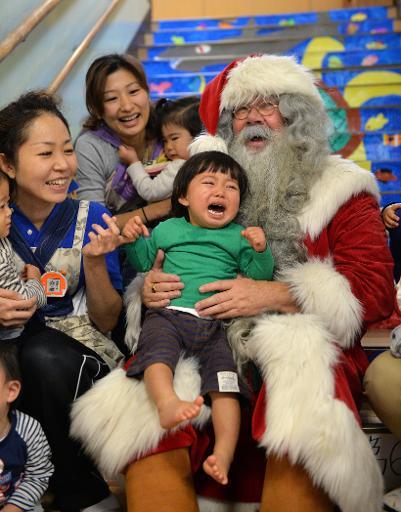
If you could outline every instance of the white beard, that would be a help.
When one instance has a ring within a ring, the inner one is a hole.
[[[264,127],[256,127],[251,126],[243,129],[238,135],[234,136],[229,147],[229,154],[243,166],[247,173],[249,184],[249,195],[242,201],[239,219],[244,224],[261,226],[265,229],[276,263],[276,271],[290,266],[297,262],[305,260],[305,251],[302,243],[303,235],[296,217],[308,199],[308,194],[297,152],[290,147],[285,135],[285,131],[275,132]],[[255,136],[260,136],[267,140],[266,148],[260,150],[247,149],[245,141]]]

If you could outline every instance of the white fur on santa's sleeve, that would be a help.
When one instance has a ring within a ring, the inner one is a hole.
[[[190,157],[198,153],[208,151],[218,151],[223,153],[228,154],[227,146],[225,142],[221,137],[217,136],[213,136],[206,133],[203,133],[196,137],[193,141],[189,146]]]
[[[291,293],[303,312],[317,315],[337,342],[344,348],[351,347],[356,336],[360,331],[362,321],[363,311],[361,304],[355,296],[347,279],[336,270],[331,259],[320,260],[316,258],[282,272],[280,279],[289,284]]]

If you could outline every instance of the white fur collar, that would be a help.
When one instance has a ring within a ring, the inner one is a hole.
[[[328,164],[323,172],[321,179],[312,187],[310,194],[310,200],[298,218],[303,232],[309,234],[314,240],[328,224],[340,207],[346,203],[350,198],[364,192],[371,194],[379,201],[380,195],[375,179],[372,173],[361,168],[350,160],[346,160],[337,155],[329,156]]]

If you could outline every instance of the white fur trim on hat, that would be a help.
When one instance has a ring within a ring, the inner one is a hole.
[[[315,79],[311,71],[296,62],[295,58],[286,56],[262,55],[247,58],[229,71],[226,83],[221,93],[220,112],[224,109],[231,109],[248,103],[259,97],[279,96],[286,93],[299,94],[307,96],[316,104],[323,106],[323,101],[315,84]]]
[[[204,133],[197,136],[189,146],[190,157],[201,152],[210,151],[218,151],[223,153],[228,154],[227,146],[225,142],[220,136],[214,136]]]

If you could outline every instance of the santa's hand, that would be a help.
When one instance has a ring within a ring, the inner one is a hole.
[[[201,293],[216,292],[214,295],[202,300],[195,304],[195,308],[198,312],[200,316],[209,316],[218,319],[228,319],[241,316],[245,317],[254,316],[267,311],[271,311],[287,313],[294,313],[300,311],[291,295],[287,284],[275,281],[257,281],[239,276],[236,280],[224,280],[202,285],[199,289]]]
[[[395,211],[401,208],[401,203],[395,203],[388,206],[382,210],[382,217],[386,228],[391,229],[395,228],[399,226],[399,218],[396,214]]]
[[[244,238],[246,238],[253,249],[257,252],[262,252],[266,250],[266,237],[263,229],[259,227],[251,226],[242,231],[241,234]]]
[[[167,274],[162,271],[162,265],[164,258],[164,251],[159,250],[156,257],[152,270],[149,271],[145,278],[142,293],[142,302],[149,308],[157,308],[169,306],[171,300],[180,296],[181,294],[181,289],[184,288],[184,284],[180,280],[179,276],[172,274]]]
[[[218,292],[213,295],[196,303],[195,308],[200,316],[209,316],[218,319],[227,319],[242,316],[247,317],[256,315],[265,310],[265,302],[260,300],[262,295],[261,286],[262,282],[246,278],[238,277],[237,279],[231,280],[224,280],[206,284],[200,287],[200,293],[213,292]]]

